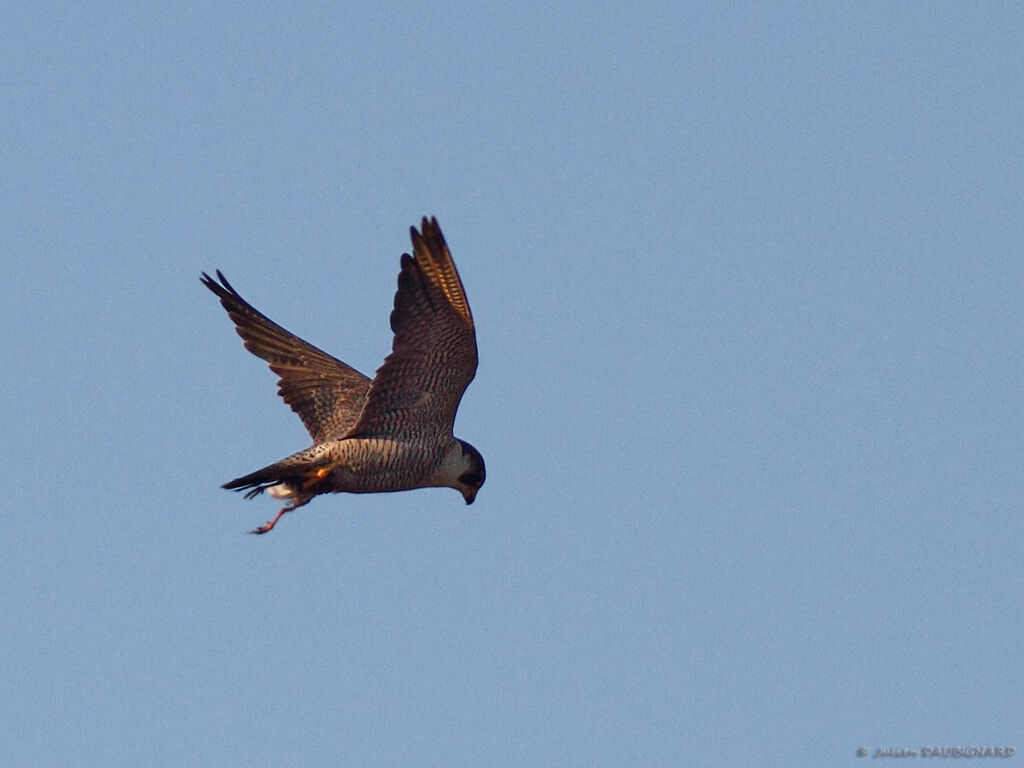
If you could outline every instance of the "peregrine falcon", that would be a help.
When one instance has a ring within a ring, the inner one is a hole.
[[[474,324],[461,280],[436,219],[423,218],[420,232],[411,227],[413,255],[403,254],[390,324],[394,334],[393,349],[372,379],[282,328],[245,301],[218,269],[217,280],[202,272],[202,283],[218,296],[249,351],[268,362],[270,369],[279,376],[279,395],[298,414],[313,439],[313,446],[223,485],[226,490],[247,490],[246,499],[264,492],[288,501],[272,520],[250,532],[260,534],[270,531],[284,514],[306,504],[319,494],[340,492],[363,493],[409,490],[424,487],[449,487],[459,490],[470,505],[485,480],[484,458],[472,445],[453,436],[453,422],[462,396],[475,374],[478,360]]]

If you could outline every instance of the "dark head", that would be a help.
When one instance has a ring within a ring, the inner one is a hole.
[[[463,468],[458,477],[459,488],[468,504],[472,504],[480,487],[484,484],[486,475],[484,459],[479,452],[467,442],[456,439],[462,449],[463,461]]]

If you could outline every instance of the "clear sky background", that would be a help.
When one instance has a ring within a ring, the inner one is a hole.
[[[12,766],[621,766],[857,764],[857,747],[1008,745],[1024,750],[1024,449],[1024,257],[1024,12],[1017,3],[524,3],[5,4],[0,16],[0,320],[5,341],[0,458],[5,495],[1,545],[0,763]],[[267,497],[248,502],[218,485],[308,445],[303,425],[275,396],[275,377],[246,350],[198,274],[220,267],[247,299],[289,329],[371,375],[391,347],[388,318],[409,226],[436,214],[459,265],[478,327],[481,367],[462,404],[455,430],[486,456],[489,479],[471,508],[453,490],[318,498],[262,538],[244,535],[278,509]]]

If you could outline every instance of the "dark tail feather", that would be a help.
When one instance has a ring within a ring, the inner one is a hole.
[[[297,479],[294,475],[294,466],[290,473],[282,466],[282,462],[278,462],[241,477],[232,480],[222,485],[224,489],[239,491],[251,489],[245,494],[245,498],[250,499],[260,494],[268,488],[283,483],[290,483]]]
[[[295,506],[304,503],[320,492],[314,489],[326,475],[328,464],[323,461],[310,461],[297,454],[226,483],[222,487],[226,489],[239,491],[249,489],[244,497],[251,499],[271,487],[284,484],[287,490],[281,494],[275,493],[271,495],[292,499]]]

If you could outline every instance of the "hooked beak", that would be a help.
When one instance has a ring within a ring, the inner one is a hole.
[[[463,491],[464,498],[468,506],[473,503],[477,494],[478,488],[474,487],[470,487]]]

